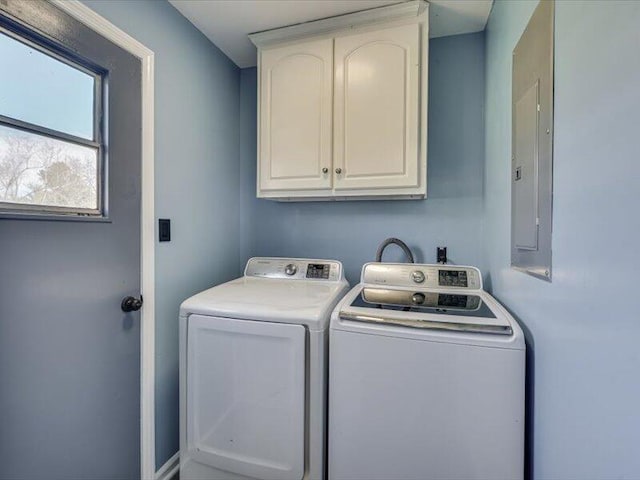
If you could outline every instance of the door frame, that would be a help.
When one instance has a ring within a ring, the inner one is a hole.
[[[140,456],[141,478],[145,480],[151,480],[156,478],[155,459],[155,224],[154,201],[154,52],[78,0],[48,0],[54,5],[137,58],[141,60],[142,136],[142,156],[141,215],[141,293],[144,297],[144,306],[140,312],[141,329],[140,338],[141,345],[140,372]]]

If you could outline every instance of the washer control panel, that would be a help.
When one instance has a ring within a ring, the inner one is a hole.
[[[323,279],[328,280],[330,276],[331,272],[331,263],[308,263],[307,265],[306,278],[319,279]]]
[[[339,261],[331,260],[297,259],[266,257],[257,257],[249,259],[245,269],[245,276],[255,277],[278,278],[296,280],[338,281],[344,278],[343,273],[342,265]]]
[[[443,288],[454,289],[479,290],[483,288],[481,274],[479,270],[475,267],[447,265],[374,263],[368,263],[363,267],[361,279],[361,283],[402,287]]]

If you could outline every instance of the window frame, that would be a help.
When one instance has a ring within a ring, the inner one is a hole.
[[[39,125],[0,114],[0,126],[22,131],[64,142],[90,148],[96,151],[96,187],[97,209],[7,202],[0,200],[0,218],[17,218],[77,220],[109,220],[108,197],[107,124],[107,70],[83,58],[63,47],[53,40],[0,14],[0,33],[66,65],[92,77],[94,81],[93,98],[93,139],[91,140]]]

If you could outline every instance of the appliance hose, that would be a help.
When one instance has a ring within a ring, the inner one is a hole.
[[[401,240],[397,238],[391,237],[383,241],[378,248],[376,254],[376,262],[381,262],[383,253],[386,247],[391,244],[395,244],[399,246],[403,251],[408,259],[409,263],[415,263],[415,261],[412,253],[408,246]]]

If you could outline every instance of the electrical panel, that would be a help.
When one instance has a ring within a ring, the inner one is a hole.
[[[513,52],[512,87],[512,144],[511,187],[512,206],[511,231],[511,263],[512,267],[546,280],[551,281],[552,199],[553,97],[554,33],[554,2],[545,0],[539,3]]]

